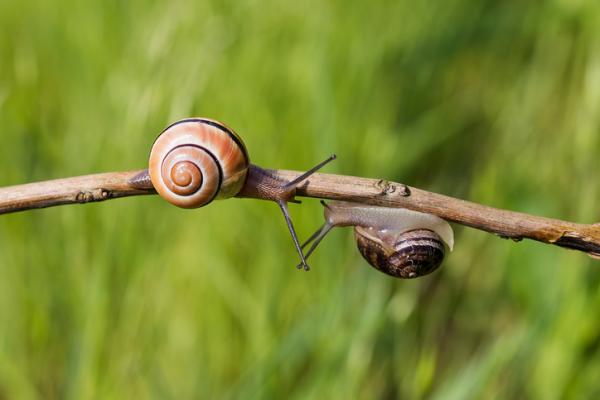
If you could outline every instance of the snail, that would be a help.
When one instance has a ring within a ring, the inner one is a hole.
[[[454,241],[452,228],[445,220],[433,215],[401,208],[391,208],[365,205],[356,203],[335,201],[328,204],[322,201],[326,222],[301,246],[302,250],[311,243],[313,244],[305,255],[305,259],[309,257],[328,232],[335,226],[354,226],[354,234],[359,252],[370,265],[383,273],[400,278],[414,278],[431,273],[440,266],[445,255],[445,245],[452,251]]]
[[[173,123],[164,130],[154,142],[150,155],[149,168],[129,181],[132,186],[138,188],[154,188],[162,198],[175,205],[184,208],[196,208],[204,206],[216,199],[223,199],[233,197],[249,197],[275,201],[281,209],[301,261],[299,268],[309,269],[299,243],[287,206],[287,202],[296,202],[295,197],[297,186],[315,172],[334,159],[333,155],[305,173],[291,181],[282,180],[273,172],[250,163],[248,153],[242,139],[231,129],[221,122],[204,118],[189,118]]]

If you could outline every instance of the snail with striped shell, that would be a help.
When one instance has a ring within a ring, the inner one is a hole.
[[[335,226],[353,226],[358,249],[368,263],[381,272],[399,278],[414,278],[431,273],[441,265],[445,254],[445,244],[452,251],[454,241],[452,228],[445,220],[433,215],[401,208],[387,208],[347,202],[334,201],[328,204],[322,201],[326,223],[318,230],[302,245],[303,249],[312,242],[312,246],[304,257],[308,258],[328,232]]]
[[[299,268],[309,269],[299,244],[296,233],[289,214],[287,202],[295,202],[296,187],[324,165],[334,159],[334,155],[292,181],[283,181],[272,172],[250,163],[248,153],[242,140],[234,131],[218,121],[202,118],[191,118],[175,122],[164,130],[155,141],[151,151],[148,170],[135,177],[130,183],[134,188],[154,187],[160,196],[175,205],[184,208],[197,208],[206,205],[215,199],[223,199],[231,197],[249,197],[275,201],[282,211],[301,261]]]

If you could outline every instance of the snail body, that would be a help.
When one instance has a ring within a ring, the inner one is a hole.
[[[295,201],[296,187],[313,173],[335,158],[334,155],[292,181],[281,180],[272,172],[250,163],[248,153],[241,137],[223,123],[205,118],[190,118],[173,123],[164,130],[155,141],[150,154],[148,169],[129,182],[134,187],[142,188],[153,187],[163,199],[179,207],[186,208],[196,208],[204,206],[216,199],[235,197],[256,198],[275,201],[280,207],[301,260],[300,268],[309,269],[299,243],[286,203]]]
[[[452,251],[454,241],[452,228],[445,220],[433,215],[400,208],[391,208],[372,206],[346,202],[332,202],[328,204],[323,203],[325,207],[325,223],[308,241],[303,244],[303,248],[312,242],[312,246],[304,257],[307,257],[315,250],[319,243],[334,226],[353,226],[355,238],[359,252],[368,263],[379,271],[395,277],[404,278],[414,278],[429,274],[438,268],[444,259],[446,246]]]

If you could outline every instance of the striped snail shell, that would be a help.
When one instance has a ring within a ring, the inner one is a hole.
[[[334,201],[324,205],[325,224],[318,230],[303,244],[303,248],[312,242],[312,246],[305,255],[306,258],[313,252],[324,237],[334,226],[353,226],[358,250],[366,261],[379,271],[398,278],[414,278],[431,273],[441,265],[445,255],[445,245],[452,251],[454,240],[453,232],[448,222],[434,215],[401,208],[390,208],[346,202]]]
[[[408,279],[426,275],[436,270],[441,264],[445,255],[445,248],[444,243],[438,234],[428,229],[418,229],[398,234],[392,234],[369,228],[357,226],[354,230],[355,237],[358,249],[365,260],[376,269],[391,276]]]
[[[226,198],[235,196],[243,187],[250,163],[247,151],[241,138],[232,130],[220,122],[203,118],[192,118],[175,122],[164,130],[155,141],[150,154],[149,173],[152,184],[161,197],[175,205],[184,208],[196,208],[204,206],[216,198]]]

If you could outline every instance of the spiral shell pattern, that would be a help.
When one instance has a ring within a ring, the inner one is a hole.
[[[441,264],[444,258],[445,252],[444,242],[435,232],[425,229],[412,230],[398,235],[387,235],[383,232],[357,226],[355,230],[355,237],[359,251],[366,261],[375,268],[384,273],[395,277],[409,279],[426,275],[437,269]]]
[[[244,185],[249,165],[249,159],[244,143],[236,133],[220,122],[202,118],[180,120],[166,128],[155,141],[150,154],[149,172],[152,183],[159,195],[171,203],[183,208],[197,208],[207,204],[216,198],[228,198],[236,195]]]

